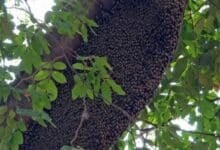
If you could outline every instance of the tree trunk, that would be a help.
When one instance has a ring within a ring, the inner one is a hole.
[[[82,44],[77,51],[80,55],[91,55],[106,56],[113,67],[113,77],[117,83],[121,84],[127,95],[125,96],[119,96],[113,95],[113,105],[107,105],[100,99],[86,101],[86,106],[88,114],[88,118],[82,122],[82,126],[79,128],[82,113],[85,107],[82,100],[73,101],[71,98],[71,89],[73,85],[73,76],[68,69],[65,72],[68,78],[68,83],[64,85],[59,85],[59,94],[58,98],[53,104],[52,108],[49,112],[57,128],[49,127],[45,128],[33,123],[29,127],[25,135],[25,139],[24,143],[21,147],[22,150],[59,150],[64,145],[70,145],[70,141],[74,138],[73,145],[79,145],[85,149],[98,150],[102,149],[107,150],[120,136],[133,121],[141,110],[148,104],[160,82],[163,74],[169,62],[171,61],[178,42],[179,32],[183,18],[184,8],[187,0],[118,0],[109,11],[102,10],[96,17],[99,27],[96,31],[96,35],[91,34],[87,44]]]

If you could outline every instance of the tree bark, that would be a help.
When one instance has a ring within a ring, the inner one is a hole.
[[[70,145],[71,139],[74,145],[78,145],[85,149],[97,150],[101,149],[106,150],[113,144],[133,121],[138,114],[150,101],[161,80],[163,74],[167,66],[172,59],[178,42],[179,32],[182,22],[186,0],[119,0],[113,2],[115,3],[109,11],[103,9],[96,17],[99,27],[96,31],[96,35],[91,34],[87,44],[82,44],[77,50],[78,53],[85,56],[90,55],[106,56],[113,67],[113,72],[112,77],[120,84],[126,92],[126,96],[121,96],[113,95],[113,104],[108,106],[100,99],[90,100],[86,100],[85,105],[81,99],[74,101],[71,98],[71,89],[73,85],[73,74],[67,69],[65,73],[68,78],[68,83],[64,85],[59,85],[59,95],[52,108],[49,112],[57,128],[49,127],[45,128],[33,123],[29,126],[28,130],[25,134],[25,139],[24,143],[21,147],[22,150],[59,150],[64,145]],[[88,118],[81,122],[81,117],[84,110],[86,105]]]

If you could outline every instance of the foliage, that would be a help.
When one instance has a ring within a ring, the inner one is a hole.
[[[78,60],[82,61],[74,64],[73,63],[73,68],[77,71],[81,71],[74,76],[75,85],[73,89],[72,90],[72,98],[74,99],[86,97],[86,96],[90,98],[90,99],[94,99],[94,96],[97,97],[100,95],[100,91],[103,99],[105,103],[110,104],[111,104],[112,100],[112,91],[116,92],[119,95],[125,95],[125,93],[121,87],[121,86],[116,83],[110,76],[107,71],[112,71],[112,68],[107,61],[107,57],[99,57],[89,58],[87,63],[84,61],[88,58],[83,57],[78,57]]]
[[[185,14],[181,36],[181,37],[176,55],[165,75],[158,90],[153,99],[151,105],[147,107],[140,115],[136,123],[127,131],[123,135],[115,146],[122,150],[127,145],[130,150],[134,149],[138,147],[142,149],[181,149],[179,150],[186,149],[216,149],[220,147],[219,137],[220,139],[220,98],[218,93],[220,89],[220,72],[219,68],[220,52],[220,0],[190,0]],[[196,127],[193,129],[187,129],[182,123],[184,119],[189,125]],[[138,140],[143,143],[137,146]]]
[[[67,80],[63,72],[67,67],[71,68],[74,75],[74,85],[72,91],[72,96],[73,100],[87,97],[90,99],[101,96],[106,104],[111,104],[112,91],[119,95],[125,95],[123,89],[112,79],[110,75],[112,68],[108,62],[106,57],[90,56],[86,57],[82,57],[76,54],[76,62],[71,66],[69,60],[65,57],[65,63],[57,57],[50,60],[45,59],[44,56],[49,55],[51,46],[47,36],[52,32],[57,32],[60,36],[73,37],[80,34],[84,42],[88,42],[88,34],[89,30],[93,32],[93,28],[98,26],[95,21],[88,18],[88,9],[91,3],[78,0],[59,0],[55,1],[56,5],[46,14],[44,23],[35,18],[27,1],[25,0],[15,0],[15,6],[8,8],[4,0],[0,2],[0,90],[0,148],[6,150],[17,150],[23,142],[23,134],[26,130],[26,126],[25,117],[29,117],[36,121],[41,125],[47,127],[47,122],[56,127],[52,120],[45,110],[51,108],[51,104],[57,97],[58,93],[57,84],[65,84]],[[15,24],[13,16],[8,12],[12,8],[22,11],[28,15],[27,21]],[[10,60],[12,61],[17,59],[21,62],[17,65],[6,65],[6,61]],[[28,108],[17,105],[21,101],[32,104]],[[17,77],[13,83],[13,74]]]

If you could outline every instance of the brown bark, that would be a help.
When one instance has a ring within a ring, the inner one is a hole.
[[[178,42],[179,33],[184,13],[185,0],[118,0],[109,11],[102,10],[96,17],[97,21],[100,26],[96,31],[97,35],[90,35],[88,44],[82,44],[76,51],[82,55],[90,55],[107,56],[110,63],[114,68],[113,78],[123,87],[126,92],[127,96],[113,96],[113,105],[107,106],[100,98],[93,101],[87,100],[83,105],[83,100],[71,101],[71,89],[73,85],[72,74],[69,70],[65,70],[68,78],[68,83],[64,85],[59,85],[59,94],[58,98],[54,103],[52,108],[49,112],[57,128],[50,127],[44,128],[36,124],[31,124],[25,135],[25,139],[24,143],[21,147],[22,150],[59,150],[62,145],[69,145],[71,140],[74,138],[73,144],[78,145],[86,149],[98,150],[101,149],[107,150],[120,136],[143,108],[149,103],[157,87],[168,64],[172,58]],[[85,112],[85,105],[87,109],[87,115],[81,123],[82,113]]]

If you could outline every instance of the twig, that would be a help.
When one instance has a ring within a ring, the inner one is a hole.
[[[76,130],[75,134],[73,138],[70,143],[73,147],[74,143],[78,136],[79,132],[80,128],[81,129],[84,122],[86,120],[90,117],[89,116],[87,109],[85,97],[84,97],[83,101],[84,109],[82,113],[80,122],[77,129]]]
[[[196,131],[189,131],[180,129],[180,131],[181,131],[192,134],[197,134],[206,136],[210,136],[218,138],[220,138],[220,134],[211,133]]]
[[[140,131],[145,132],[149,132],[155,129],[155,127],[151,127],[151,128],[140,129]]]
[[[28,10],[24,12],[27,12],[30,16],[31,20],[37,24],[37,25],[43,29],[46,29],[44,30],[49,31],[49,28],[43,23],[38,22],[38,19],[35,18],[32,11],[30,6],[26,0],[24,0],[24,2],[26,5]]]
[[[155,127],[156,129],[158,126],[158,124],[153,123],[147,120],[143,121],[146,122],[146,123],[151,125]]]
[[[61,42],[57,41],[59,40],[53,37],[53,36],[49,34],[50,38],[52,38],[52,39],[59,47],[62,51],[63,55],[62,55],[70,69],[73,71],[71,72],[75,72],[72,68],[71,64],[65,52],[65,49],[63,45],[62,44],[62,40]],[[74,50],[73,51],[75,55],[76,58],[78,55]],[[69,48],[67,48],[70,50],[73,50]]]
[[[25,81],[32,79],[34,75],[33,74],[29,76],[21,79],[14,87],[17,88],[19,86]]]
[[[17,84],[16,83],[14,87],[16,88],[25,81],[32,79],[34,76],[44,65],[42,65],[40,69],[38,69],[31,75],[27,77],[22,78]],[[63,58],[65,56],[59,56],[57,57],[56,57],[50,62],[48,63],[52,63]],[[45,65],[46,65],[46,64],[45,63]]]
[[[111,105],[115,108],[121,111],[129,120],[129,121],[133,121],[132,120],[133,117],[129,115],[129,113],[128,112],[124,110],[120,107],[112,103]]]
[[[206,136],[210,136],[218,138],[220,138],[220,134],[216,133],[211,133],[198,131],[194,131],[190,130],[192,131],[188,130],[185,130],[180,128],[176,126],[172,126],[173,129],[177,131],[177,130],[188,133],[193,134],[197,134]]]

